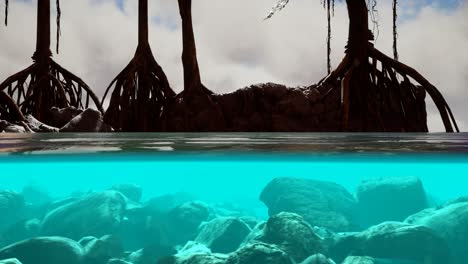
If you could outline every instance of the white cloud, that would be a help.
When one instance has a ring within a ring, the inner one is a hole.
[[[193,2],[193,13],[199,60],[203,82],[211,89],[217,92],[228,92],[255,83],[271,81],[294,86],[315,83],[326,74],[326,15],[318,0],[294,0],[282,11],[266,22],[262,20],[275,1],[271,0],[198,0]],[[137,30],[137,1],[124,0],[124,12],[117,7],[114,0],[62,0],[62,28],[61,53],[54,56],[58,62],[81,77],[101,96],[108,84],[130,60],[136,48]],[[468,100],[468,53],[463,51],[468,45],[468,8],[465,1],[455,10],[443,10],[434,6],[427,6],[417,12],[401,11],[406,15],[399,27],[399,36],[401,60],[417,69],[440,89],[453,109],[462,130],[467,131],[468,117],[464,102]],[[35,2],[10,1],[10,22],[8,28],[0,27],[0,79],[4,80],[8,76],[29,65],[35,45]],[[165,71],[174,90],[182,91],[181,40],[180,25],[177,1],[173,0],[150,1],[150,14],[157,18],[151,27],[150,40],[155,57]],[[333,21],[333,65],[337,65],[342,57],[347,35],[347,12],[343,3],[337,3],[336,15]],[[391,55],[391,4],[389,0],[379,0],[380,36],[376,46]],[[429,125],[432,132],[444,129],[432,106],[429,110]]]

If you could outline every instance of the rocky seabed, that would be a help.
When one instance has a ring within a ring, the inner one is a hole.
[[[436,204],[424,190],[423,182],[416,177],[377,178],[362,181],[354,194],[336,183],[309,179],[284,177],[271,180],[259,194],[259,198],[268,209],[269,218],[260,220],[249,208],[243,208],[231,203],[213,204],[206,203],[187,193],[173,193],[142,200],[142,187],[132,184],[119,184],[101,192],[73,193],[68,197],[57,199],[37,187],[27,186],[20,192],[4,190],[0,192],[0,264],[7,264],[297,264],[468,264],[468,197],[461,197],[455,200]]]

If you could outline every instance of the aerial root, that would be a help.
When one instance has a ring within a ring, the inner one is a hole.
[[[381,52],[374,48],[370,49],[370,57],[380,61],[388,70],[388,71],[393,73],[398,74],[403,77],[405,85],[399,85],[397,89],[403,90],[408,87],[408,83],[411,84],[409,77],[413,79],[419,85],[430,95],[433,101],[438,109],[447,132],[454,132],[454,127],[456,132],[460,132],[453,114],[448,104],[438,89],[433,85],[418,72],[414,69],[406,65],[387,56]]]
[[[24,121],[25,119],[19,108],[12,98],[6,93],[4,91],[0,90],[0,119],[6,120],[10,122],[13,122]]]
[[[341,99],[342,109],[342,130],[344,131],[348,130],[349,120],[349,113],[350,107],[349,102],[350,102],[349,98],[350,90],[350,84],[352,75],[356,65],[352,65],[350,69],[346,72],[342,80],[341,81],[341,94],[342,101]]]
[[[135,56],[131,61],[117,76],[110,84],[106,90],[100,106],[103,106],[110,90],[113,89],[110,99],[109,105],[104,116],[104,121],[119,131],[153,131],[157,130],[162,113],[168,102],[174,98],[175,94],[169,85],[167,78],[162,69],[157,63],[152,55],[151,50],[138,51]]]
[[[408,127],[408,115],[412,107],[417,100],[417,89],[422,88],[429,94],[437,107],[447,132],[460,131],[453,114],[446,101],[438,89],[414,69],[387,56],[369,44],[369,54],[368,61],[361,62],[357,61],[347,54],[337,68],[319,82],[319,86],[327,84],[332,87],[322,96],[322,100],[338,87],[341,89],[342,131],[348,131],[351,112],[356,108],[368,116],[372,116],[374,120],[379,126],[381,130],[387,131],[382,116],[383,112],[399,113],[401,120]],[[353,106],[349,105],[352,100],[358,102]]]
[[[29,67],[22,71],[10,77],[0,85],[0,90],[5,92],[9,97],[13,98],[16,104],[23,114],[31,114],[41,121],[46,122],[49,115],[50,108],[55,107],[66,107],[89,108],[91,99],[101,113],[103,111],[97,97],[93,92],[82,80],[65,69],[49,58],[47,64],[42,64],[35,62]],[[44,70],[44,66],[49,68]]]

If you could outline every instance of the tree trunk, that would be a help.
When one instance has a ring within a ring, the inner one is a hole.
[[[49,59],[52,55],[50,48],[50,33],[51,35],[50,26],[50,0],[38,0],[37,28],[36,50],[34,56],[35,61],[41,61],[44,59]]]
[[[348,10],[349,20],[349,31],[347,51],[350,56],[354,59],[361,61],[367,60],[369,53],[368,45],[369,40],[373,40],[372,34],[369,29],[368,14],[368,9],[365,0],[346,0]]]
[[[178,0],[179,4],[180,13],[182,20],[183,42],[183,50],[182,59],[184,70],[184,94],[190,94],[200,92],[204,89],[201,83],[200,73],[196,53],[196,47],[192,23],[191,6],[192,0]]]
[[[33,56],[33,60],[37,63],[37,82],[38,89],[35,90],[38,95],[38,99],[36,103],[37,114],[36,118],[40,120],[45,120],[50,106],[48,102],[49,99],[55,95],[49,94],[51,85],[49,79],[50,59],[52,55],[50,48],[50,0],[38,0],[37,30],[36,50]]]
[[[138,46],[137,50],[148,48],[149,48],[149,43],[148,39],[149,34],[148,25],[148,0],[139,0],[139,21],[138,42]]]

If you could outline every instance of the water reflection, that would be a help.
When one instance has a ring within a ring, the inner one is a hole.
[[[378,133],[359,134],[355,133],[113,133],[105,134],[65,133],[61,134],[0,134],[0,153],[44,154],[57,153],[89,153],[112,152],[165,152],[169,151],[182,152],[186,151],[234,152],[305,152],[332,153],[360,153],[379,152],[388,153],[435,152],[439,153],[454,152],[461,153],[468,152],[468,133],[451,134],[439,133],[401,133],[396,134]]]

